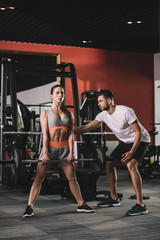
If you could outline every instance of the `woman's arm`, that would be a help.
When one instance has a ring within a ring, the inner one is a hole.
[[[41,127],[43,135],[43,157],[42,161],[45,163],[49,162],[51,160],[49,156],[48,155],[48,148],[49,142],[48,127],[48,110],[44,110],[41,112],[40,119]]]
[[[74,118],[72,112],[71,115],[71,119],[72,123],[71,121],[71,127],[69,131],[68,141],[69,145],[69,151],[68,160],[69,162],[73,160],[74,160],[74,139],[73,124]]]

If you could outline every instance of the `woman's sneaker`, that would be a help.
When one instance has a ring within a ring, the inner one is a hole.
[[[34,215],[33,210],[31,207],[32,206],[27,205],[29,206],[26,206],[25,213],[24,211],[23,218],[29,217],[32,217]]]
[[[92,213],[95,212],[95,209],[94,209],[90,207],[84,202],[83,205],[79,206],[78,205],[77,211],[80,212]]]
[[[111,198],[107,199],[105,199],[105,200],[97,204],[98,207],[106,207],[115,206],[113,207],[120,206],[121,205],[118,199],[116,200],[115,200]]]
[[[125,213],[128,215],[133,216],[137,215],[144,214],[148,213],[148,211],[146,207],[146,205],[142,206],[140,204],[136,204],[136,205],[132,207],[133,208],[129,210]]]

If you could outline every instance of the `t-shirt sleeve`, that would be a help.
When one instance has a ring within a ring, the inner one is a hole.
[[[103,122],[102,113],[102,112],[98,114],[95,118],[95,120],[100,121],[98,122]]]
[[[126,112],[126,121],[130,124],[134,123],[133,122],[137,120],[136,114],[135,113],[133,109],[129,108],[128,108]]]

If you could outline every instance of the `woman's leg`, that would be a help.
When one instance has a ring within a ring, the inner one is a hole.
[[[50,164],[38,163],[36,171],[36,176],[32,185],[29,196],[28,205],[29,205],[33,208],[35,202],[40,192],[42,184],[46,176],[47,172],[50,167]]]
[[[83,198],[82,197],[79,185],[77,181],[76,175],[75,172],[74,164],[72,163],[66,163],[61,165],[62,169],[66,176],[69,182],[69,185],[70,189],[78,204],[78,206],[81,206],[84,202]]]

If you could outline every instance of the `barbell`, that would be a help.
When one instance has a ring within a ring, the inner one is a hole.
[[[29,165],[40,163],[38,162],[42,162],[42,160],[32,159],[27,159],[21,160],[21,158],[19,150],[16,148],[14,148],[11,154],[11,160],[0,160],[0,164],[10,164],[11,166],[11,173],[15,180],[15,185],[18,180],[18,178],[21,173],[21,168],[22,164],[31,164]],[[93,166],[92,166],[96,172],[101,172],[99,171],[103,170],[104,164],[104,157],[101,155],[103,155],[100,150],[99,152],[97,149],[96,153],[95,158],[89,158],[75,159],[75,162],[91,162]],[[42,135],[42,132],[32,132],[34,131],[24,132],[6,131],[5,132],[4,130],[3,135],[9,136],[7,135]],[[109,134],[106,132],[102,133],[98,133],[92,132],[94,133],[89,132],[91,133],[86,133],[83,135],[92,134],[104,135]],[[54,160],[51,162],[57,163],[61,162],[57,159],[58,160]],[[3,128],[3,126],[0,127]],[[111,134],[113,133],[108,133]],[[80,141],[79,142],[80,144]],[[82,144],[82,141],[81,142]]]
[[[26,164],[24,163],[28,164],[28,163],[30,164],[34,163],[32,164],[42,162],[42,160],[27,159],[25,160],[20,160],[21,163]],[[0,160],[0,164],[15,164],[17,161],[17,157],[16,159],[6,160]],[[86,158],[82,159],[76,159],[73,161],[95,161],[98,159],[88,158],[84,159]],[[51,162],[59,163],[58,162],[62,160],[57,159],[55,160],[51,160]]]
[[[0,164],[11,164],[15,163],[15,160],[0,160]]]
[[[2,135],[41,135],[44,133],[40,132],[35,132],[31,131],[25,132],[20,132],[10,131],[6,131],[2,133],[4,134]],[[105,132],[90,132],[84,133],[81,135],[113,135],[113,132],[109,132],[103,131]]]
[[[14,160],[13,158],[10,160],[0,160],[0,164],[11,164],[12,174],[15,175],[19,171],[21,163],[22,164],[36,164],[42,162],[42,160],[32,159],[28,159],[20,160],[18,156],[19,155],[16,155],[18,153],[13,153],[15,154]],[[73,161],[78,162],[86,161],[89,162],[96,162],[101,159],[95,158],[96,159],[90,158],[84,158],[82,159],[76,159]],[[58,163],[62,160],[57,159],[56,160],[52,160],[50,161],[54,163]]]

